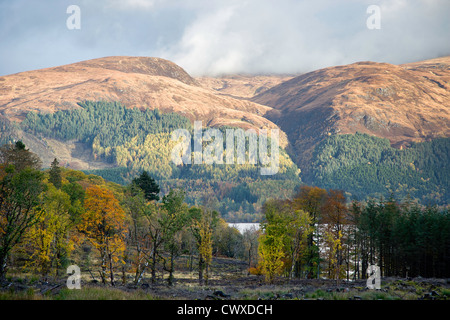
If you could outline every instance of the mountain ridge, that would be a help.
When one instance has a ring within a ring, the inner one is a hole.
[[[48,112],[78,108],[77,103],[88,100],[93,101],[103,100],[120,102],[129,107],[159,109],[164,112],[176,112],[188,117],[191,121],[202,120],[204,126],[222,126],[226,125],[240,127],[244,129],[263,129],[278,128],[263,116],[272,108],[248,101],[221,95],[213,90],[203,87],[180,67],[168,60],[157,58],[115,56],[78,62],[62,66],[24,72],[0,77],[0,114],[11,121],[22,121],[29,111]],[[281,138],[286,144],[286,138]]]
[[[388,138],[394,147],[406,147],[413,142],[421,142],[440,137],[450,137],[450,56],[421,62],[399,65],[366,61],[342,66],[329,67],[304,74],[282,83],[252,98],[252,101],[274,108],[265,115],[286,132],[297,156],[296,160],[304,169],[308,164],[309,158],[313,148],[321,139],[332,134],[365,133],[382,138]]]

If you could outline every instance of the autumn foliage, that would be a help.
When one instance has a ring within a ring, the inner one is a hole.
[[[175,283],[176,269],[180,266],[175,259],[181,256],[186,260],[190,271],[197,271],[200,285],[209,283],[215,255],[245,260],[250,274],[257,276],[263,275],[268,282],[274,282],[279,278],[325,278],[337,280],[365,278],[368,265],[378,265],[383,276],[410,276],[447,277],[450,242],[448,209],[441,210],[435,207],[422,208],[410,202],[399,203],[393,198],[365,203],[354,201],[350,204],[344,192],[339,190],[327,190],[316,187],[303,186],[290,198],[268,200],[263,204],[260,228],[242,233],[226,224],[216,209],[214,191],[206,189],[202,205],[194,206],[188,205],[186,191],[179,189],[160,190],[155,180],[145,173],[126,186],[109,182],[98,176],[60,167],[56,158],[50,170],[40,170],[38,160],[21,143],[0,150],[3,154],[0,165],[0,278],[4,278],[9,269],[19,272],[30,272],[44,278],[65,276],[68,265],[75,264],[94,281],[100,275],[101,283],[115,285],[120,273],[122,284],[132,283],[136,286],[141,284],[147,274],[153,283],[162,278],[171,286]]]
[[[100,252],[102,272],[101,270],[102,281],[106,283],[106,270],[109,265],[111,283],[114,284],[114,276],[113,265],[122,259],[122,255],[125,249],[125,236],[126,232],[125,215],[124,211],[115,197],[112,192],[104,188],[95,185],[87,188],[86,192],[85,211],[81,218],[82,222],[79,226],[79,231],[84,234],[90,243]]]

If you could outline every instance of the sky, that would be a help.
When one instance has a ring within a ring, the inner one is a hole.
[[[250,74],[298,74],[326,67],[364,61],[372,61],[399,64],[450,55],[450,1],[444,0],[193,0],[0,0],[0,76],[108,56],[146,56],[163,58],[175,62],[193,76],[243,73]],[[74,16],[75,12],[66,10],[72,5],[79,7],[79,13]],[[376,5],[376,10],[367,10]]]

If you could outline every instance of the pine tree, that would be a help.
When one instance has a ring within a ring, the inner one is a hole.
[[[144,192],[145,198],[149,201],[155,200],[158,201],[159,199],[160,188],[153,178],[149,175],[147,171],[143,171],[141,175],[137,178],[134,178],[133,181],[136,185],[140,187]]]
[[[60,189],[62,185],[61,167],[60,169],[59,164],[59,163],[57,159],[55,158],[51,164],[51,168],[49,172],[50,177],[49,178],[49,182],[53,184],[57,189]]]
[[[14,144],[6,144],[0,147],[0,163],[8,165],[14,165],[15,171],[18,172],[23,170],[28,167],[33,169],[40,170],[42,162],[38,156],[26,148],[23,142],[19,140]]]

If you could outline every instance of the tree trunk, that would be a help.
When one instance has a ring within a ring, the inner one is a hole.
[[[205,285],[208,285],[209,275],[209,263],[206,263],[205,268]]]
[[[313,248],[314,244],[313,240],[314,234],[314,232],[312,232],[308,235],[307,240],[307,254],[308,254],[306,263],[307,265],[307,278],[312,278],[313,271],[314,265],[313,261],[314,257],[313,252],[314,252]],[[314,228],[314,223],[310,226]]]
[[[174,269],[174,251],[172,248],[171,252],[170,261],[169,274],[168,281],[168,285],[171,286],[173,285],[174,275],[173,277]]]
[[[148,262],[146,261],[143,266],[144,267],[140,268],[140,273],[136,272],[135,281],[135,285],[138,285],[142,279],[143,276],[148,265]]]
[[[0,251],[0,281],[4,280],[6,275],[7,269],[7,263],[8,255],[1,250]]]
[[[152,253],[151,270],[151,279],[152,283],[155,283],[156,279],[156,260],[157,258],[156,251],[154,248]]]
[[[101,269],[100,274],[102,281],[103,284],[106,284],[106,272],[107,266],[106,257],[106,253],[102,252],[101,255],[101,261],[102,261],[101,265]]]
[[[289,274],[289,278],[291,281],[294,277],[295,273],[296,261],[296,260],[293,256],[292,261],[291,270],[290,270]]]
[[[137,260],[136,263],[136,270],[134,280],[134,284],[137,285],[141,274],[142,274],[141,271],[141,266],[140,261],[139,259],[135,259]]]
[[[113,266],[112,255],[110,252],[109,256],[109,260],[110,274],[111,285],[114,286],[115,286],[115,282],[114,275]]]
[[[126,280],[126,270],[125,263],[122,267],[122,284],[125,285],[127,281]]]
[[[204,262],[203,258],[201,254],[199,254],[199,266],[198,264],[199,271],[198,269],[199,273],[199,284],[202,285],[203,283],[203,276]]]

